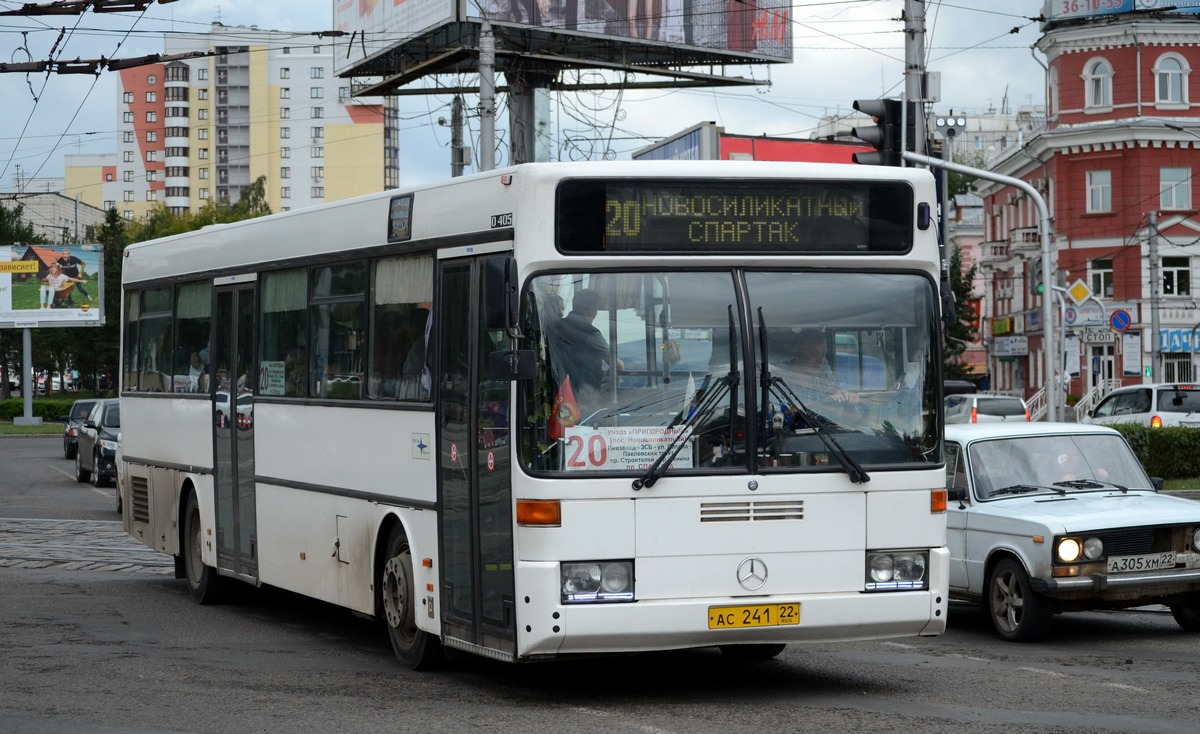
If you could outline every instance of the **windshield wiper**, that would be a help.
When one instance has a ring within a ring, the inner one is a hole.
[[[988,496],[993,496],[1011,494],[1019,494],[1042,491],[1054,491],[1065,496],[1065,490],[1035,485],[1023,485],[1019,484],[993,490]]]
[[[860,464],[838,443],[825,426],[832,423],[808,408],[781,378],[773,377],[769,370],[769,359],[765,319],[761,306],[758,311],[760,346],[762,365],[760,379],[762,391],[762,412],[764,422],[768,419],[771,389],[775,388],[784,395],[843,468],[853,483],[865,483],[870,481],[870,477]],[[774,428],[768,424],[764,436]]]
[[[682,421],[682,428],[643,474],[632,482],[632,487],[635,491],[653,486],[665,473],[679,452],[694,433],[696,426],[711,416],[729,391],[731,384],[731,376],[718,378],[711,391],[707,389],[711,375],[706,375],[703,383],[697,390],[697,394],[703,395],[699,403],[693,407],[685,407],[668,428],[673,428]]]
[[[1128,493],[1129,489],[1128,487],[1118,484],[1095,479],[1078,479],[1074,480],[1066,480],[1054,483],[1055,486],[1079,489],[1096,489],[1108,487],[1118,489],[1124,493]]]

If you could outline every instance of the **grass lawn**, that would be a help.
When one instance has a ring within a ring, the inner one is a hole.
[[[10,421],[0,421],[0,436],[11,435],[18,435],[22,436],[33,435],[61,435],[64,429],[63,423],[54,421],[48,421],[44,420],[40,426],[16,425]]]

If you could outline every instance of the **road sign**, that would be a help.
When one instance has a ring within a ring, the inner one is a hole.
[[[1122,332],[1126,331],[1131,326],[1131,316],[1128,311],[1119,309],[1112,312],[1109,319],[1110,325],[1115,331]]]
[[[1067,290],[1067,294],[1077,306],[1080,306],[1090,298],[1093,294],[1092,289],[1081,279],[1077,279]]]

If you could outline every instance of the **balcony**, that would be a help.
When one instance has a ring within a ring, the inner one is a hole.
[[[1023,228],[1015,228],[1010,231],[1010,239],[1013,253],[1038,253],[1041,249],[1041,239],[1038,227],[1025,227]]]
[[[980,244],[980,263],[993,265],[1008,262],[1011,258],[1009,242],[1005,240],[986,242]]]

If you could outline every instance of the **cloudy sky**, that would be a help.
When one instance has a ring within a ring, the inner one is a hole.
[[[632,151],[702,121],[714,121],[733,134],[808,137],[823,115],[849,113],[853,99],[899,95],[903,90],[904,43],[901,0],[794,0],[792,11],[794,63],[731,68],[734,75],[770,80],[770,86],[629,92],[573,93],[554,100],[551,111],[557,159],[628,158]],[[163,52],[163,32],[206,32],[212,22],[298,32],[331,30],[334,0],[179,0],[138,13],[0,17],[0,63],[56,58],[60,60],[130,57]],[[941,73],[941,100],[934,109],[979,114],[991,109],[1043,103],[1043,69],[1031,49],[1041,30],[1032,18],[1040,14],[1044,0],[931,0],[927,1],[927,68]],[[63,154],[116,152],[117,105],[115,72],[100,75],[0,73],[0,189],[9,191],[18,171],[23,179],[62,176]],[[449,97],[415,96],[400,98],[402,186],[448,177],[450,129],[437,123],[439,117],[449,118]],[[18,9],[26,1],[0,0],[0,10]],[[471,133],[478,134],[478,123],[471,119]]]

